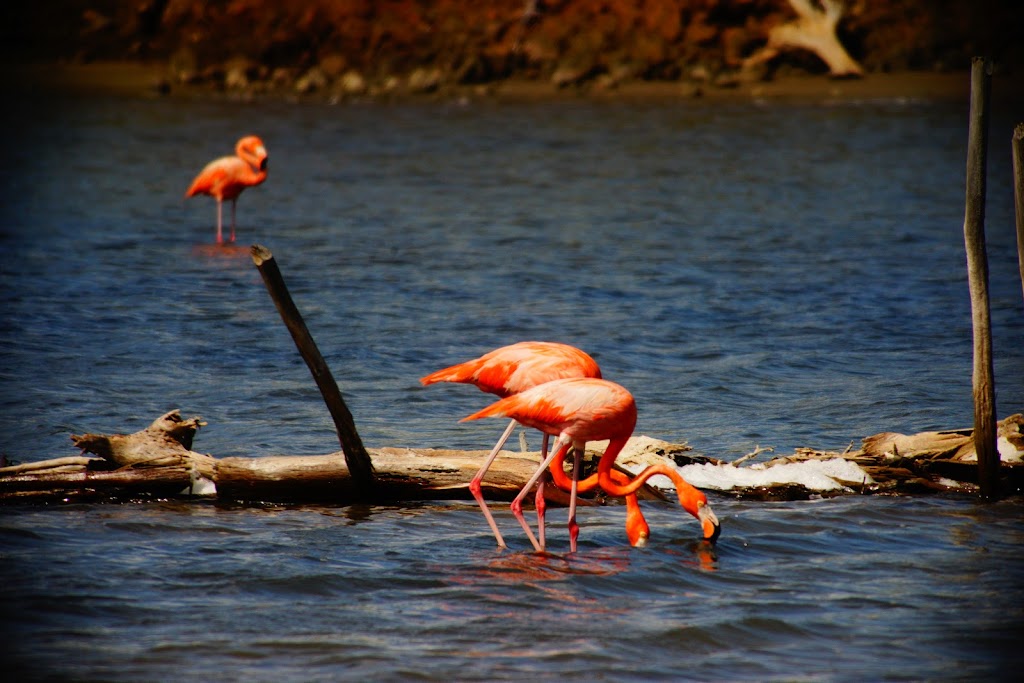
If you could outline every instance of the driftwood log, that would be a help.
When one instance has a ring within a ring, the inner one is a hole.
[[[441,499],[473,499],[467,486],[488,452],[429,449],[382,448],[369,450],[376,474],[372,497],[361,490],[350,472],[343,452],[311,456],[215,457],[190,450],[195,433],[204,423],[198,416],[185,420],[176,409],[162,416],[146,428],[132,434],[88,434],[71,436],[75,446],[98,457],[67,457],[0,468],[0,503],[135,499],[203,495],[212,490],[220,500],[251,502],[388,502]],[[540,461],[539,453],[503,452],[489,471],[483,490],[488,498],[511,501],[533,473]],[[554,504],[566,504],[566,495],[550,486],[545,497]],[[646,487],[638,495],[642,498],[663,498],[659,491]],[[674,447],[680,453],[688,449],[686,445]]]
[[[815,53],[828,67],[833,78],[848,78],[863,77],[864,70],[849,54],[839,41],[836,29],[843,12],[843,3],[838,0],[789,0],[789,4],[797,16],[790,21],[777,25],[770,30],[766,45],[744,61],[743,68],[748,69],[772,60],[782,52],[789,50],[805,50]]]
[[[799,449],[792,455],[775,458],[764,464],[768,466],[813,460],[824,460],[840,457],[855,463],[873,480],[871,484],[850,483],[850,489],[857,493],[890,494],[907,494],[937,492],[975,492],[978,487],[978,467],[972,428],[955,430],[929,431],[909,435],[892,432],[886,432],[866,437],[858,450],[849,449],[845,452],[821,451],[809,448]],[[1018,493],[1024,488],[1024,464],[1020,459],[1024,452],[1024,414],[1014,414],[998,422],[997,433],[1001,451],[1007,451],[1000,468],[1003,492]],[[747,496],[769,499],[809,497],[813,492],[790,489],[772,491],[747,492]]]
[[[311,456],[215,457],[190,450],[197,430],[205,424],[199,417],[183,419],[178,411],[171,411],[137,433],[112,435],[90,434],[72,436],[73,444],[95,457],[73,456],[0,468],[0,504],[66,501],[121,501],[216,495],[217,500],[250,503],[348,503],[356,501],[385,503],[447,499],[472,500],[468,484],[487,452],[398,448],[368,449],[376,475],[373,496],[368,499],[353,481],[342,452]],[[978,475],[971,428],[908,435],[886,432],[863,439],[862,449],[839,452],[805,449],[764,462],[764,468],[808,460],[842,458],[857,463],[873,480],[869,485],[850,481],[847,493],[915,493],[970,490]],[[486,498],[509,502],[527,481],[539,462],[539,453],[504,452],[495,462],[483,486]],[[618,460],[640,466],[666,460],[677,465],[704,464],[726,468],[738,465],[694,454],[689,446],[639,437],[633,439]],[[818,494],[799,485],[785,485],[729,490],[736,497],[769,500],[808,498]],[[999,422],[998,437],[1007,450],[1024,453],[1024,415],[1015,414]],[[1024,482],[1024,464],[1003,462],[1004,488],[1019,491]],[[545,496],[555,505],[567,503],[565,494],[549,486]],[[666,498],[659,490],[644,487],[642,498]],[[591,467],[600,453],[587,451]]]

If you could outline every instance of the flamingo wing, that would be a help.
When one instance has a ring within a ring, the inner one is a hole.
[[[206,165],[193,181],[186,193],[186,198],[201,194],[207,194],[223,200],[236,198],[247,185],[241,180],[248,168],[246,162],[235,156],[226,156],[215,160]]]
[[[573,378],[548,382],[503,399],[463,419],[463,422],[487,417],[504,416],[552,435],[565,434],[578,441],[601,440],[631,434],[636,422],[636,406],[632,395],[620,385],[600,379],[588,378]]]
[[[553,380],[571,377],[591,377],[600,378],[600,370],[596,362],[586,353],[572,346],[551,342],[533,342],[527,341],[499,348],[478,358],[437,371],[421,378],[421,384],[428,385],[439,382],[471,383],[483,391],[505,397]]]

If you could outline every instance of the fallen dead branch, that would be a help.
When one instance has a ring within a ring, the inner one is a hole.
[[[198,416],[185,420],[173,410],[134,434],[72,436],[74,444],[95,457],[73,456],[0,468],[0,504],[64,501],[120,501],[193,496],[204,490],[202,484],[209,482],[217,500],[238,502],[347,503],[358,501],[385,503],[448,499],[473,500],[467,486],[487,452],[432,449],[386,448],[368,449],[376,475],[373,496],[368,498],[351,477],[342,452],[311,456],[215,457],[190,450],[196,432],[204,423]],[[969,490],[977,476],[970,429],[904,434],[888,432],[865,438],[861,449],[836,452],[806,448],[759,464],[757,468],[838,458],[854,462],[864,471],[864,481],[843,481],[844,490],[824,495],[859,494],[907,494]],[[678,466],[692,465],[737,469],[738,462],[769,450],[758,448],[732,464],[693,453],[689,446],[634,436],[618,460],[623,464],[642,467],[665,459]],[[505,451],[496,461],[483,485],[486,498],[510,502],[529,478],[539,462],[539,453]],[[796,484],[733,488],[728,492],[739,497],[766,500],[802,499],[821,494]],[[1024,415],[1016,414],[998,423],[1002,449],[1024,453]],[[1019,489],[1024,479],[1024,464],[1003,462],[1005,485]],[[565,494],[548,486],[547,498],[554,504],[566,504]],[[585,460],[583,476],[603,447],[598,442]],[[643,498],[665,498],[657,489],[643,488]]]
[[[167,497],[195,495],[208,481],[219,500],[250,502],[389,502],[441,499],[472,499],[467,485],[488,452],[391,448],[369,449],[376,475],[372,495],[368,495],[348,469],[343,452],[311,456],[215,457],[190,450],[196,430],[205,423],[196,416],[185,421],[177,410],[164,414],[143,430],[130,434],[91,434],[71,436],[75,446],[97,457],[76,456],[0,468],[0,503],[64,500],[121,500],[128,497]],[[540,462],[539,453],[501,453],[484,484],[485,495],[496,500],[511,500],[528,480]],[[547,498],[554,504],[567,503],[565,495],[549,486]],[[640,497],[661,498],[661,493],[646,487]],[[665,443],[665,450],[671,452],[673,447]]]
[[[759,455],[766,452],[775,452],[773,447],[762,448],[758,445],[755,445],[755,449],[751,452],[744,455],[731,462],[732,465],[737,466],[742,463],[757,457]]]
[[[790,21],[777,25],[770,30],[766,45],[743,62],[743,68],[747,70],[772,60],[785,50],[805,50],[813,52],[828,66],[831,76],[835,78],[858,78],[864,75],[863,68],[850,56],[837,37],[836,29],[843,12],[843,3],[837,0],[788,0],[797,16]]]

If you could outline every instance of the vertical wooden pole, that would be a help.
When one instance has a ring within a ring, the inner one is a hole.
[[[347,466],[355,484],[355,489],[369,496],[374,482],[372,462],[357,432],[352,416],[326,363],[319,351],[288,291],[272,253],[262,245],[252,245],[251,255],[279,312],[319,388],[334,422]]]
[[[1012,139],[1012,151],[1015,194],[1015,213],[1019,268],[1022,284],[1022,292],[1024,292],[1024,123],[1020,123],[1016,126]]]
[[[964,232],[972,315],[973,339],[973,374],[974,424],[973,439],[978,459],[980,492],[983,499],[993,499],[997,494],[1000,462],[996,442],[995,396],[988,283],[989,279],[984,230],[986,183],[987,142],[989,122],[989,100],[992,68],[990,61],[976,56],[972,62],[969,133],[966,175],[966,203]]]

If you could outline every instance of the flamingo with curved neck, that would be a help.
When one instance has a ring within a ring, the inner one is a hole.
[[[521,423],[557,437],[554,451],[548,455],[512,503],[513,512],[521,511],[521,504],[528,492],[555,460],[563,458],[571,446],[581,452],[586,441],[607,439],[611,442],[603,455],[595,481],[612,495],[633,495],[643,481],[620,485],[613,480],[622,478],[612,474],[612,465],[634,430],[637,416],[635,401],[630,393],[620,385],[601,379],[578,378],[552,381],[501,400],[467,417],[463,421],[499,416],[511,417]],[[717,538],[718,522],[705,500],[693,509],[707,508],[701,521],[705,522],[705,538]],[[520,521],[538,553],[543,550],[525,524]],[[593,487],[588,478],[583,485]],[[574,518],[574,510],[571,505],[570,517]]]
[[[633,547],[645,546],[650,536],[650,528],[642,513],[635,491],[624,496],[626,511],[625,527],[628,540]],[[578,493],[585,493],[596,487],[596,477],[590,486],[584,485],[587,480],[577,480],[569,478],[565,473],[563,464],[565,451],[562,451],[562,457],[556,456],[549,469],[551,473],[553,483],[562,490],[569,491],[575,483]],[[572,550],[575,550],[575,540],[578,535],[579,528],[572,510],[570,517],[569,529]],[[628,484],[631,480],[627,474],[618,470],[611,469],[610,476],[623,485]],[[576,468],[580,467],[577,460]]]
[[[570,345],[552,342],[525,341],[498,348],[475,359],[433,372],[419,380],[424,385],[445,382],[472,384],[481,390],[505,398],[553,380],[569,378],[601,378],[601,372],[596,362],[587,353]],[[469,484],[469,488],[482,511],[500,547],[507,547],[482,494],[482,480],[518,422],[513,418]],[[627,535],[634,546],[645,541],[649,530],[636,501],[635,494],[627,497]],[[542,478],[538,484],[536,499],[539,545],[545,545],[545,531],[544,518],[546,509]],[[563,477],[565,483],[559,487],[570,493],[570,512],[575,510],[572,483],[568,478]],[[543,460],[548,454],[549,433],[544,433],[541,452]],[[524,528],[528,528],[519,511],[517,517]],[[570,523],[570,535],[574,542],[573,529]]]

